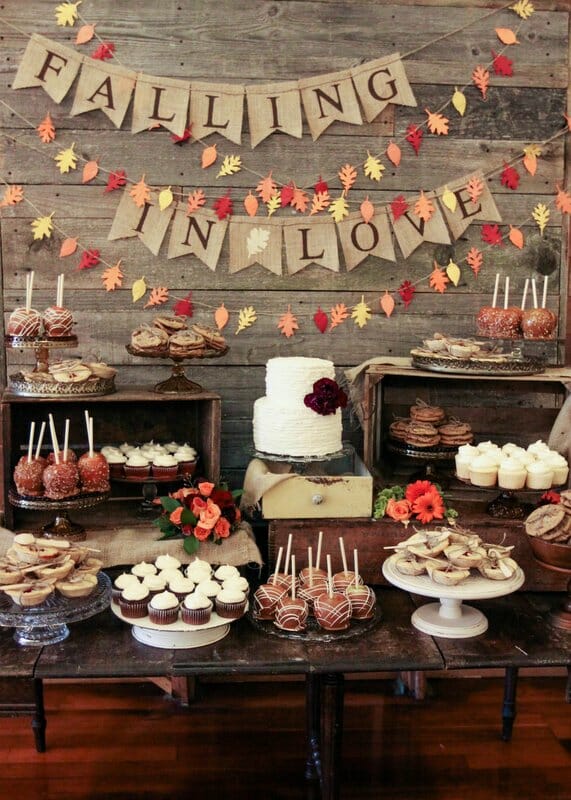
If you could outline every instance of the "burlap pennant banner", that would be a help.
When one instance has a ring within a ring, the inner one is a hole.
[[[282,220],[273,218],[257,219],[249,217],[233,217],[229,227],[229,273],[235,273],[257,263],[274,274],[282,275]]]
[[[114,123],[116,127],[120,128],[128,108],[135,85],[137,77],[135,73],[124,68],[112,65],[93,59],[86,59],[83,64],[77,86],[73,105],[70,114],[73,116],[99,109]]]
[[[36,87],[42,87],[51,98],[58,104],[62,102],[70,89],[77,75],[84,60],[83,56],[71,49],[37,34],[33,34],[30,38],[12,85],[13,89]]]
[[[158,204],[158,193],[151,193],[151,203],[147,203],[142,207],[137,207],[129,193],[126,189],[119,204],[107,239],[112,240],[137,236],[144,245],[156,256],[158,254],[175,208],[171,206],[161,211]]]
[[[351,271],[370,255],[390,261],[396,261],[391,232],[387,213],[384,207],[376,210],[375,215],[368,223],[364,221],[360,212],[352,212],[341,222],[337,226],[347,271]]]
[[[223,84],[214,84],[199,82],[192,82],[191,86],[190,109],[190,123],[192,127],[193,135],[196,139],[203,139],[213,133],[217,133],[236,144],[241,143],[245,88],[241,85]]]
[[[312,137],[314,141],[336,120],[358,125],[363,124],[362,118],[354,85],[351,79],[351,70],[346,70],[324,76],[303,79],[298,82],[306,116]]]
[[[436,193],[440,199],[440,204],[451,232],[454,239],[458,239],[474,220],[501,222],[501,217],[486,181],[482,172],[479,171],[471,175],[449,183],[437,189]],[[471,200],[466,188],[467,181],[474,178],[481,180],[482,191],[475,202]],[[447,187],[456,197],[456,206],[454,212],[442,202],[442,195]]]
[[[175,211],[173,224],[170,237],[167,258],[170,259],[191,254],[195,256],[214,272],[218,263],[228,224],[228,220],[219,220],[215,212],[203,209],[198,210],[191,215],[187,215],[183,206],[179,206]]]
[[[299,89],[297,82],[277,82],[272,84],[247,86],[246,91],[251,145],[252,149],[264,139],[273,133],[282,132],[296,138],[302,138],[302,122],[301,101]]]
[[[332,218],[314,218],[316,219],[283,220],[283,225],[286,253],[287,270],[289,275],[295,274],[313,263],[335,272],[339,272],[340,266],[336,232],[336,225]]]
[[[187,125],[190,88],[190,82],[173,79],[142,75],[138,75],[136,84],[132,120],[132,132],[137,133],[148,129],[158,123],[178,136],[182,136]]]
[[[416,107],[417,104],[398,53],[390,56],[374,60],[351,70],[351,75],[360,101],[364,111],[364,115],[367,122],[372,122],[389,103]]]

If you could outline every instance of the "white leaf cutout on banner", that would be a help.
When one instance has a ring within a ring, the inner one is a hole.
[[[270,232],[267,228],[256,227],[252,229],[247,238],[247,249],[249,258],[250,256],[263,252],[267,247],[269,242]]]

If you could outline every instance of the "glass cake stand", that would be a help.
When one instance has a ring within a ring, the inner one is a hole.
[[[411,617],[412,624],[419,630],[430,635],[446,638],[470,638],[484,633],[488,627],[488,620],[482,612],[471,606],[462,605],[464,600],[474,600],[500,597],[514,592],[523,585],[525,578],[523,571],[519,567],[512,578],[499,581],[491,580],[478,575],[472,575],[457,586],[445,586],[435,583],[428,575],[412,576],[401,574],[395,566],[400,554],[393,554],[383,564],[383,576],[393,585],[413,593],[428,597],[439,598],[439,602],[426,604],[418,608]]]
[[[60,500],[53,500],[43,497],[24,496],[17,493],[14,488],[10,488],[8,498],[11,505],[15,507],[27,510],[45,511],[56,512],[53,520],[42,527],[40,535],[46,538],[66,539],[70,541],[84,541],[86,537],[86,529],[78,523],[73,522],[68,515],[68,510],[84,510],[95,507],[106,500],[109,496],[109,492],[91,493]]]
[[[15,628],[14,639],[21,646],[40,646],[52,644],[62,641],[70,635],[68,624],[84,620],[99,613],[109,606],[111,595],[111,580],[103,571],[97,574],[98,585],[89,596],[82,598],[67,598],[56,591],[44,601],[41,605],[27,608],[20,607],[6,594],[0,592],[0,626]]]
[[[160,353],[143,353],[135,349],[130,345],[126,345],[126,349],[131,355],[144,358],[159,358],[165,360],[171,360],[173,363],[171,376],[167,380],[157,383],[153,389],[155,392],[172,394],[187,393],[195,394],[203,391],[203,387],[199,384],[187,378],[184,371],[184,362],[192,360],[218,358],[227,354],[229,347],[227,346],[223,349],[218,350],[212,349],[205,350],[201,353],[193,356],[187,356],[181,357],[168,355],[168,352]]]

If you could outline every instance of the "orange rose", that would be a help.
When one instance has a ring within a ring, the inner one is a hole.
[[[408,500],[405,499],[396,501],[393,497],[387,503],[385,514],[393,519],[397,521],[404,521],[410,519],[411,515],[411,505]]]
[[[211,530],[220,518],[221,514],[220,508],[210,500],[207,500],[206,507],[200,513],[199,525],[210,530]]]
[[[212,532],[210,528],[206,528],[200,525],[196,525],[194,529],[194,536],[200,541],[204,541],[209,537]]]
[[[206,481],[198,484],[198,489],[200,493],[204,497],[208,498],[211,494],[215,487],[215,484]]]
[[[217,536],[221,538],[227,538],[230,534],[230,523],[224,517],[220,517],[216,523],[214,527],[214,531]]]
[[[192,498],[191,508],[192,514],[199,515],[202,510],[206,508],[207,502],[201,498],[196,496]]]
[[[177,526],[181,524],[181,516],[183,511],[183,507],[181,506],[172,511],[169,517],[170,522]]]
[[[184,487],[169,495],[169,496],[181,502],[185,501],[185,498],[191,495],[196,495],[198,492],[198,490],[194,488]]]

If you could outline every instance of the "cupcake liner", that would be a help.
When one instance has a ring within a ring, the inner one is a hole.
[[[176,478],[178,469],[177,466],[165,467],[155,466],[151,466],[151,471],[152,475],[158,478]]]
[[[124,469],[125,477],[141,478],[146,478],[149,476],[150,470],[149,466],[131,466],[125,465]]]
[[[164,625],[170,624],[177,621],[179,608],[177,606],[173,608],[163,609],[159,609],[153,608],[149,603],[148,608],[148,613],[149,619],[153,624]]]
[[[147,612],[148,596],[142,600],[134,602],[127,602],[120,599],[119,602],[120,609],[123,616],[130,619],[135,619],[142,618],[147,616]]]
[[[227,603],[221,602],[216,598],[216,611],[219,616],[228,619],[237,619],[244,614],[246,607],[246,599],[238,603]]]
[[[193,625],[199,625],[206,624],[211,618],[212,607],[197,609],[188,609],[183,605],[181,608],[181,618],[183,622]]]

